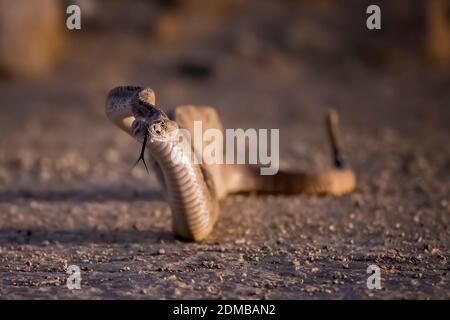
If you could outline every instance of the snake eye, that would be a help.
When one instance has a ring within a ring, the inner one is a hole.
[[[136,122],[135,121],[132,125],[132,129],[133,135],[136,135],[140,130],[139,124]]]

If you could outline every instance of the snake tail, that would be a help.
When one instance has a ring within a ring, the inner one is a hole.
[[[321,195],[341,195],[353,191],[356,185],[356,176],[353,170],[349,169],[344,157],[339,132],[339,120],[337,112],[333,110],[329,110],[326,115],[325,121],[332,151],[332,169],[315,172],[290,171],[280,170],[274,175],[260,175],[260,168],[257,166],[243,166],[239,168],[230,169],[226,176],[229,187],[228,193],[247,193],[251,192],[279,194],[298,194]]]

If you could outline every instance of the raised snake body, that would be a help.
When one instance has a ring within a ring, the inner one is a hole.
[[[165,188],[172,213],[173,230],[175,234],[189,240],[199,241],[208,236],[212,230],[217,220],[219,209],[218,201],[230,193],[243,192],[260,192],[293,194],[297,193],[341,195],[354,189],[356,179],[353,170],[342,168],[342,160],[336,132],[337,128],[337,115],[330,113],[327,120],[336,168],[316,173],[290,172],[279,171],[276,175],[261,176],[258,167],[249,165],[205,164],[200,165],[183,152],[183,146],[176,134],[178,127],[188,129],[193,136],[193,121],[202,121],[204,129],[213,128],[223,130],[218,114],[213,108],[207,107],[186,106],[176,107],[173,121],[161,110],[155,107],[155,95],[151,89],[131,86],[115,87],[108,95],[106,103],[106,114],[116,125],[139,141],[145,143],[150,152],[150,156],[159,180]]]

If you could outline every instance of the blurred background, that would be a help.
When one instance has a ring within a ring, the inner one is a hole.
[[[377,292],[377,297],[448,297],[448,258],[450,198],[450,0],[398,0],[394,1],[336,0],[286,0],[282,1],[118,0],[0,0],[0,280],[0,296],[16,297],[155,297],[299,298],[307,296],[361,298],[375,295],[365,290],[366,263],[375,263],[383,268],[383,283],[388,289]],[[341,198],[277,197],[231,197],[222,204],[221,218],[210,242],[180,245],[171,238],[170,213],[154,176],[140,166],[133,168],[141,147],[107,120],[103,110],[108,90],[119,85],[139,85],[154,88],[158,105],[167,111],[181,104],[212,105],[219,111],[226,128],[280,128],[280,166],[291,170],[329,168],[330,160],[323,118],[326,108],[333,107],[339,112],[346,153],[358,176],[358,188],[353,194]],[[64,289],[65,271],[70,262],[80,265],[90,286],[76,294]],[[366,8],[373,3],[381,7],[381,30],[366,29]],[[66,7],[77,3],[81,9],[81,30],[66,29]]]
[[[207,1],[168,0],[152,1],[52,0],[36,1],[20,0],[12,2],[0,0],[0,97],[2,113],[0,117],[0,188],[31,187],[63,182],[63,186],[80,182],[111,183],[125,180],[137,150],[130,139],[111,126],[104,115],[104,101],[108,90],[117,85],[134,84],[152,87],[156,91],[158,104],[169,109],[181,104],[207,104],[216,106],[228,127],[281,127],[284,135],[297,138],[283,146],[307,163],[306,156],[325,145],[322,124],[323,108],[334,107],[340,110],[348,135],[359,136],[366,133],[373,138],[382,131],[428,141],[439,134],[448,139],[450,41],[449,0],[422,0],[380,1],[382,30],[366,29],[366,9],[370,1],[335,0],[249,1],[229,0]],[[81,30],[66,30],[66,6],[77,3],[81,9]],[[146,179],[144,172],[138,169],[133,175]]]

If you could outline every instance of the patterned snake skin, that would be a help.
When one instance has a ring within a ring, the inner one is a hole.
[[[331,111],[327,116],[327,125],[333,152],[335,168],[318,173],[286,172],[280,171],[276,175],[260,176],[259,167],[248,165],[206,164],[199,165],[183,151],[185,147],[176,134],[179,128],[185,128],[193,135],[193,121],[202,121],[203,129],[213,128],[224,130],[216,111],[210,107],[184,106],[176,107],[173,121],[161,110],[155,106],[155,95],[151,89],[131,86],[120,86],[110,91],[106,101],[106,114],[111,121],[144,145],[149,151],[154,170],[165,189],[172,213],[173,232],[177,235],[188,240],[199,241],[210,235],[217,220],[219,207],[217,202],[231,193],[244,192],[256,192],[294,194],[298,193],[340,195],[351,191],[355,188],[356,180],[355,174],[352,170],[344,168],[337,132],[338,122],[337,114]],[[193,152],[194,157],[199,155]],[[193,150],[193,146],[187,146]]]

